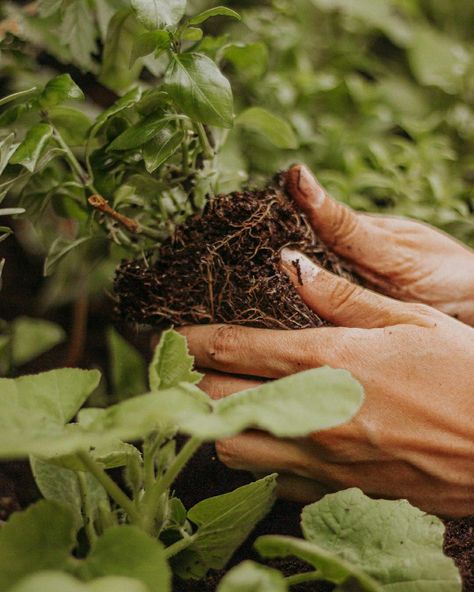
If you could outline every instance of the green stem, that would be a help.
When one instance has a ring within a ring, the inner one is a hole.
[[[135,523],[140,522],[141,517],[134,504],[132,499],[130,499],[105,471],[101,465],[94,460],[88,452],[82,451],[77,454],[87,469],[101,484],[110,496],[128,515],[130,520]]]
[[[160,501],[162,496],[170,487],[180,472],[202,443],[202,440],[192,437],[186,443],[176,457],[171,465],[163,476],[156,481],[150,489],[146,492],[144,502],[145,506],[144,510],[143,523],[144,529],[148,532],[152,532],[156,515],[159,508]]]
[[[57,142],[64,152],[67,159],[72,169],[76,174],[83,185],[93,193],[97,193],[97,192],[90,179],[90,178],[77,159],[68,145],[64,140],[61,135],[59,131],[53,126],[54,136]]]
[[[97,534],[95,530],[93,519],[93,513],[87,485],[86,475],[82,472],[78,472],[77,475],[78,479],[79,491],[81,499],[81,505],[85,528],[85,531],[91,548],[97,539]]]
[[[196,122],[194,125],[196,130],[198,134],[199,140],[205,159],[212,159],[214,156],[214,152],[210,144],[204,127],[202,123]]]
[[[168,559],[173,556],[177,554],[188,547],[195,541],[196,535],[189,535],[168,546],[164,551],[166,559]]]
[[[184,124],[181,120],[180,123],[180,127],[183,133],[183,140],[181,145],[182,159],[182,172],[185,177],[189,174],[189,154],[188,145],[186,139],[186,132]]]
[[[325,579],[318,570],[292,575],[285,578],[285,580],[288,586],[296,585],[302,583],[310,581],[320,581]]]

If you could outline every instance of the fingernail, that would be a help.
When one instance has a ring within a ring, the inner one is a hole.
[[[312,207],[319,207],[323,202],[325,198],[325,192],[314,176],[305,165],[302,165],[299,170],[299,176],[297,184],[297,188],[300,193],[307,200],[311,202]]]
[[[313,281],[316,276],[320,271],[320,267],[305,255],[295,250],[286,247],[281,250],[281,262],[283,270],[288,274],[293,281],[297,280],[300,285]]]

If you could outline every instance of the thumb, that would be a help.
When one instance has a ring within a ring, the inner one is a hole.
[[[303,254],[285,247],[281,252],[281,267],[290,278],[303,301],[322,318],[337,326],[364,328],[377,328],[402,324],[412,324],[433,327],[436,323],[432,317],[434,313],[429,307],[417,304],[408,304],[383,296],[354,284],[323,269]]]

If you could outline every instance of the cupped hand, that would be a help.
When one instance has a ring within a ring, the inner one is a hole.
[[[358,414],[343,426],[315,433],[308,439],[280,440],[262,432],[252,431],[218,443],[217,450],[222,461],[231,467],[250,470],[256,473],[277,471],[280,475],[281,496],[305,502],[315,501],[325,492],[355,486],[374,496],[408,499],[423,510],[446,516],[460,516],[474,513],[474,329],[426,305],[399,302],[354,285],[323,270],[300,253],[285,249],[282,253],[282,265],[309,308],[338,327],[283,331],[219,325],[185,327],[180,330],[188,339],[190,349],[199,367],[211,369],[200,385],[213,397],[221,397],[256,385],[264,379],[273,379],[323,365],[347,369],[365,388],[366,398]],[[296,260],[301,272],[301,284],[295,269]]]
[[[425,224],[402,218],[357,213],[331,198],[305,166],[296,164],[287,174],[287,189],[297,204],[306,214],[315,231],[330,248],[352,263],[356,271],[373,286],[385,294],[406,301],[426,303],[474,327],[474,251],[440,231]]]

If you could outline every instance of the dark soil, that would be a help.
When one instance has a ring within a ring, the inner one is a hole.
[[[210,200],[203,213],[188,219],[160,249],[156,260],[148,258],[124,262],[118,270],[115,285],[119,311],[126,320],[142,324],[159,325],[164,322],[179,325],[218,322],[273,328],[305,328],[322,326],[322,320],[301,301],[287,277],[279,268],[280,250],[286,246],[297,248],[334,273],[355,280],[349,266],[328,250],[314,234],[305,216],[299,211],[285,192],[283,174],[263,190],[242,192],[218,196]]]

